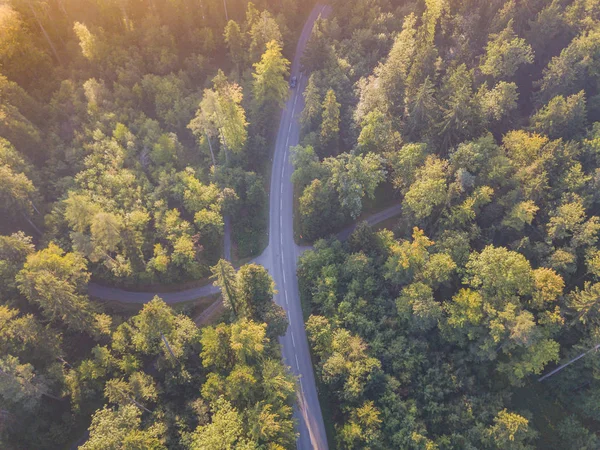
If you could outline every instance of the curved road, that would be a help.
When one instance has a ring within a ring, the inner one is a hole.
[[[303,92],[308,82],[300,71],[300,59],[311,33],[314,24],[319,15],[325,16],[330,13],[331,7],[316,4],[302,30],[291,69],[291,75],[298,78],[297,89],[290,90],[291,94],[282,112],[273,160],[270,189],[269,243],[263,254],[252,261],[267,268],[274,280],[278,290],[275,301],[287,311],[289,325],[287,334],[280,339],[284,361],[299,380],[298,405],[295,411],[299,435],[296,447],[301,450],[327,450],[328,446],[304,324],[297,279],[297,258],[306,248],[295,245],[293,228],[293,186],[291,180],[293,169],[290,159],[289,148],[298,144],[300,128],[298,117],[304,106]],[[136,292],[90,283],[88,287],[88,295],[103,300],[145,304],[158,294],[166,303],[173,304],[193,300],[218,293],[219,289],[212,285],[170,293]],[[400,205],[394,205],[365,219],[369,224],[373,225],[401,213]],[[336,235],[341,240],[346,239],[354,229],[354,224]],[[230,242],[226,235],[224,249],[226,259],[230,259]],[[216,301],[209,309],[218,307],[221,301]],[[226,228],[230,227],[229,218],[226,218]]]

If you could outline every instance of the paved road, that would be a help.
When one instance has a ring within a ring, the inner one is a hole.
[[[300,37],[291,69],[291,75],[298,78],[297,88],[293,89],[282,113],[273,160],[270,190],[269,244],[263,256],[263,265],[269,270],[279,292],[274,300],[285,309],[288,315],[289,326],[287,334],[280,339],[284,361],[299,378],[298,405],[295,414],[298,424],[299,436],[296,447],[301,450],[319,449],[324,450],[328,448],[326,434],[318,398],[308,343],[305,331],[296,273],[297,261],[300,251],[294,240],[293,221],[293,188],[291,180],[293,169],[290,159],[289,148],[298,144],[300,127],[298,117],[304,106],[303,91],[307,83],[306,77],[300,73],[300,59],[315,22],[319,15],[329,14],[330,8],[317,4],[310,15]]]
[[[175,304],[194,300],[218,293],[220,289],[211,284],[200,287],[177,292],[135,292],[113,287],[105,286],[94,283],[88,283],[88,293],[91,297],[105,301],[115,301],[123,303],[138,303],[142,304],[148,302],[157,295],[163,299],[168,304]]]

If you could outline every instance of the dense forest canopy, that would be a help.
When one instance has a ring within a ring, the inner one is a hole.
[[[599,267],[600,193],[600,3],[596,0],[428,0],[422,1],[358,0],[333,2],[333,15],[317,23],[302,63],[310,74],[302,116],[303,134],[301,145],[293,149],[295,169],[293,180],[299,193],[299,233],[307,240],[323,239],[384,203],[402,205],[401,215],[380,231],[361,224],[344,244],[334,239],[317,240],[314,249],[303,254],[299,268],[300,287],[308,315],[306,327],[322,389],[322,404],[330,411],[335,446],[348,449],[530,449],[594,449],[599,447],[599,359],[594,351],[539,383],[538,377],[599,344],[600,272]]]
[[[332,449],[595,449],[600,447],[600,361],[594,349],[600,340],[600,0],[331,0],[332,14],[318,19],[300,61],[306,84],[300,145],[291,148],[298,238],[315,244],[301,258],[298,273],[309,341]],[[16,449],[80,447],[86,449],[293,449],[297,438],[293,416],[298,382],[282,362],[278,339],[286,333],[289,318],[273,300],[277,289],[266,268],[250,262],[237,269],[224,257],[224,238],[231,231],[234,261],[242,263],[261,253],[267,242],[268,177],[279,112],[287,97],[290,62],[301,27],[314,3],[283,0],[0,0],[0,448]],[[89,282],[132,289],[174,289],[210,279],[221,289],[226,311],[214,324],[195,324],[195,305],[170,306],[158,297],[138,309],[104,304],[88,296]],[[331,235],[387,205],[401,205],[401,214],[374,229],[361,223],[344,243]],[[541,382],[539,377],[575,360]]]

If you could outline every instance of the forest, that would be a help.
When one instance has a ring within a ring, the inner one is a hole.
[[[331,14],[317,20],[300,61],[306,79],[299,145],[292,147],[296,237],[305,250],[298,264],[298,284],[330,449],[424,449],[600,449],[600,225],[600,0],[330,0]],[[302,27],[315,3],[291,0],[0,0],[0,447],[8,449],[122,449],[275,450],[296,448],[298,379],[282,361],[280,338],[286,335],[289,315],[275,302],[278,289],[267,269],[251,261],[267,247],[269,176],[280,111],[289,94],[290,63]],[[108,304],[87,295],[89,282],[136,291],[160,288],[167,292],[214,281],[226,310],[213,321],[199,321],[194,304],[170,305],[159,296],[135,309]],[[401,213],[372,227],[362,221],[382,208],[399,205]],[[339,240],[336,233],[352,224],[358,224],[348,239]],[[232,239],[231,259],[226,256],[225,237]]]
[[[302,144],[293,149],[300,235],[315,246],[301,257],[298,273],[308,333],[332,447],[347,449],[597,449],[600,420],[600,361],[596,351],[600,334],[600,2],[596,0],[426,0],[422,1],[336,0],[331,18],[318,21],[302,61],[309,78],[302,117]],[[363,222],[344,243],[332,237],[342,226],[365,217],[386,203],[402,205],[400,216],[372,228]],[[578,357],[582,357],[549,376],[543,376]]]
[[[296,433],[292,416],[297,381],[282,363],[278,340],[287,330],[285,312],[273,302],[276,287],[265,267],[245,263],[266,246],[269,160],[280,107],[288,92],[289,61],[300,29],[313,5],[294,1],[192,0],[0,0],[0,447],[4,449],[225,449],[295,449]],[[135,290],[167,289],[213,281],[223,288],[226,312],[213,322],[195,323],[196,307],[192,304],[169,306],[160,296],[136,308],[103,304],[87,294],[89,282]],[[233,265],[223,259],[224,234],[231,232]]]

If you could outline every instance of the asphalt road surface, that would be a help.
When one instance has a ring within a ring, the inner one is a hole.
[[[308,80],[300,71],[300,59],[310,36],[315,20],[321,15],[325,16],[331,11],[327,6],[317,5],[311,13],[302,31],[291,68],[290,77],[296,76],[298,81],[295,89],[290,89],[290,96],[282,112],[273,159],[270,190],[269,244],[263,255],[263,264],[269,271],[275,282],[278,293],[274,300],[286,310],[289,323],[287,334],[280,339],[284,362],[299,379],[298,400],[295,414],[297,421],[299,436],[296,447],[301,450],[320,449],[328,449],[326,434],[319,402],[300,301],[296,271],[298,257],[301,251],[294,241],[293,220],[293,186],[291,180],[293,169],[290,159],[289,147],[299,144],[299,115],[305,106],[302,94]]]

